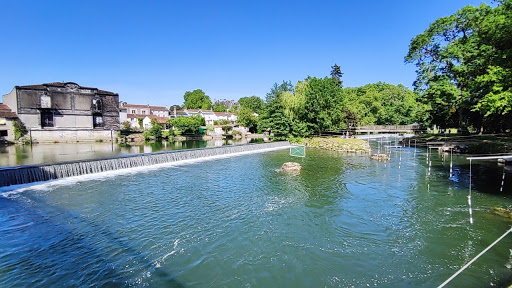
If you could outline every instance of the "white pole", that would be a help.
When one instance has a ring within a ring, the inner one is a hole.
[[[508,234],[511,232],[512,232],[512,228],[511,228],[507,231],[499,238],[489,246],[485,249],[469,262],[460,269],[453,275],[448,279],[440,285],[439,284],[438,288],[442,288],[462,272],[468,267],[481,256],[484,254],[491,248],[500,241]]]

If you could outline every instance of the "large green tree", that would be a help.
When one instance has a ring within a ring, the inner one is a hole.
[[[245,108],[250,110],[258,114],[262,111],[264,105],[264,101],[259,97],[255,96],[250,96],[252,97],[243,97],[239,99],[238,103],[239,103],[241,108]]]
[[[185,92],[184,97],[184,104],[183,106],[188,109],[211,109],[212,105],[212,102],[209,96],[204,93],[201,89],[197,89],[193,91],[192,92],[188,91]]]
[[[428,113],[433,124],[462,127],[468,125],[479,127],[481,132],[487,131],[492,132],[511,128],[512,92],[511,80],[512,74],[511,52],[512,44],[512,0],[497,1],[499,5],[493,7],[483,4],[477,7],[469,6],[464,7],[450,16],[440,18],[435,21],[421,34],[412,39],[406,59],[406,63],[416,63],[418,76],[415,82],[415,88],[424,103],[429,106]]]

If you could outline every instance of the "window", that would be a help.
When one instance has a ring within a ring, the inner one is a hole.
[[[0,137],[7,137],[8,135],[8,131],[6,130],[0,130]]]
[[[131,110],[131,114],[136,114],[136,110]]]
[[[93,108],[92,106],[93,110],[94,111],[102,111],[102,104],[101,99],[96,99],[98,98],[92,100],[92,102]]]
[[[104,127],[104,124],[102,114],[98,113],[94,113],[96,114],[93,114],[93,128],[99,128]]]
[[[54,127],[54,117],[53,112],[49,111],[42,111],[41,114],[41,126],[42,128],[49,127]]]
[[[142,114],[145,115],[146,113],[145,109],[144,111],[143,109]]]

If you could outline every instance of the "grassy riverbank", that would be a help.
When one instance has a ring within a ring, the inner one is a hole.
[[[321,149],[337,151],[349,153],[366,154],[371,153],[371,149],[369,145],[366,141],[359,139],[344,139],[340,137],[314,137],[310,138],[289,139],[292,144],[299,144],[304,145],[308,147],[320,148]]]
[[[512,136],[503,134],[495,135],[455,135],[433,134],[423,134],[411,138],[411,141],[415,141],[419,145],[425,145],[429,142],[444,142],[446,146],[450,146],[457,147],[460,153],[475,154],[507,153],[512,152]]]

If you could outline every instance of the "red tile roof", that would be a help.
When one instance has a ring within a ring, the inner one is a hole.
[[[168,111],[169,109],[163,106],[149,106],[151,110],[158,111]]]
[[[122,107],[125,108],[150,108],[150,106],[146,104],[147,105],[131,104],[126,104]]]
[[[11,119],[18,118],[16,113],[11,111],[10,107],[6,104],[0,103],[0,118],[6,118]]]

